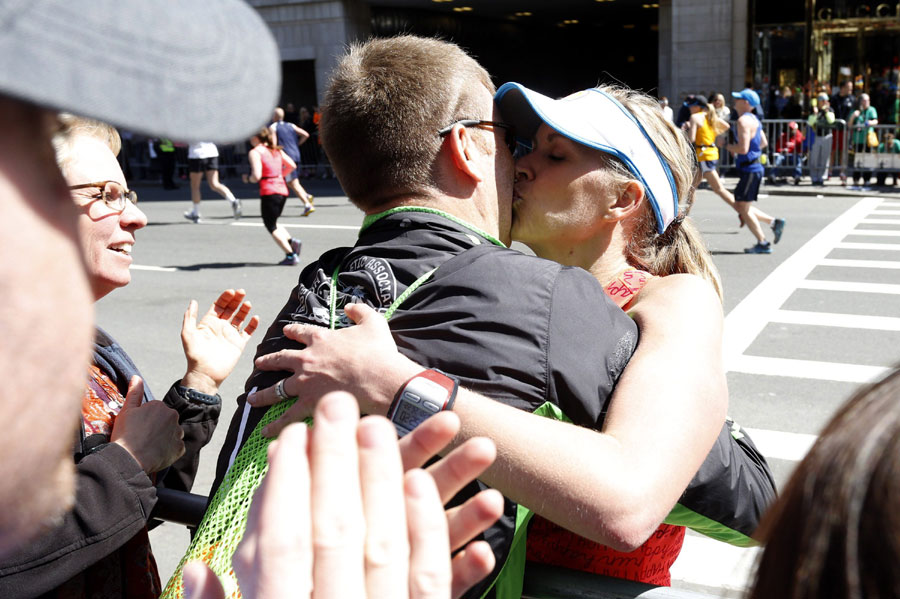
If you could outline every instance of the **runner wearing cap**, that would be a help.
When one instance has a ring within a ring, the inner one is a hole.
[[[702,177],[709,183],[710,189],[720,197],[733,208],[738,211],[734,195],[724,188],[717,172],[717,164],[719,157],[719,149],[716,143],[716,138],[729,130],[729,123],[719,118],[714,106],[708,103],[705,96],[699,95],[688,103],[691,113],[691,117],[688,126],[688,138],[694,145]],[[785,224],[783,219],[776,219],[754,206],[752,210],[758,220],[765,222],[772,226],[775,232],[775,243],[779,241]],[[745,224],[739,213],[741,227]]]
[[[766,239],[753,204],[757,199],[759,188],[764,172],[760,159],[763,150],[768,143],[760,121],[753,110],[760,106],[759,96],[754,90],[747,88],[739,92],[732,92],[735,102],[735,108],[739,115],[736,125],[737,131],[737,142],[726,146],[727,150],[736,155],[735,166],[739,174],[739,180],[734,192],[737,210],[742,220],[757,240],[756,245],[745,249],[745,253],[756,254],[772,254],[771,244]],[[772,218],[772,225],[775,243],[780,242],[785,220]]]

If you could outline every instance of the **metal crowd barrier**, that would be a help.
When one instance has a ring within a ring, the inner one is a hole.
[[[157,487],[157,502],[151,514],[151,518],[185,526],[189,528],[197,528],[205,512],[208,501],[206,496],[175,490]]]
[[[133,181],[161,180],[160,164],[158,158],[159,151],[155,149],[156,159],[151,153],[149,145],[151,141],[144,137],[135,136],[124,138],[119,158],[127,178]],[[247,149],[244,142],[232,144],[217,144],[220,179],[236,179],[249,172],[249,163],[247,157]],[[303,178],[332,176],[330,166],[324,153],[318,145],[311,146],[311,150],[304,150],[305,146],[314,143],[312,140],[301,146],[301,162],[298,166]],[[175,170],[174,175],[176,179],[187,178],[188,168],[187,146],[183,144],[175,144]]]
[[[719,599],[715,596],[669,587],[662,587],[533,563],[529,563],[524,580],[523,599]],[[155,519],[196,528],[202,519],[207,503],[207,497],[181,491],[157,488],[158,501],[151,515]]]
[[[900,124],[880,124],[866,128],[859,124],[848,125],[846,121],[837,118],[832,126],[832,144],[829,171],[832,176],[840,176],[852,179],[854,172],[858,172],[864,181],[874,176],[883,183],[887,176],[900,176],[900,154],[892,152],[892,139],[900,139]],[[769,144],[764,151],[766,176],[770,183],[783,179],[790,180],[809,176],[808,156],[814,137],[814,128],[809,125],[806,119],[764,119],[762,123]],[[719,170],[726,174],[734,167],[734,156],[720,147]],[[796,123],[798,132],[803,135],[803,140],[793,145],[787,144],[794,132],[790,123]],[[878,143],[873,147],[868,143],[867,130],[872,128]]]
[[[156,157],[152,156],[148,138],[134,136],[130,138],[124,138],[119,159],[127,178],[132,181],[161,179],[161,169],[158,157],[160,151],[154,150]],[[238,144],[217,144],[219,155],[218,160],[221,179],[238,178],[249,170],[244,143]],[[188,158],[187,146],[180,144],[175,144],[175,166],[174,177],[177,179],[188,176]]]

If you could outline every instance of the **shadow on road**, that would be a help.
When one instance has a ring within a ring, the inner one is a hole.
[[[164,268],[173,268],[179,271],[197,271],[211,269],[228,269],[250,267],[275,267],[280,265],[276,263],[236,262],[218,262],[211,263],[188,265],[171,265]]]
[[[703,236],[716,235],[736,235],[741,232],[737,230],[723,230],[719,231],[713,230],[702,230],[700,231]]]

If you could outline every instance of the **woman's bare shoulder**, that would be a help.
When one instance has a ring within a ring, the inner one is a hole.
[[[721,319],[721,304],[717,294],[711,283],[699,276],[690,274],[675,274],[663,277],[655,277],[646,284],[630,312],[635,316],[656,317],[676,315],[680,317],[687,317],[693,314],[706,315],[718,313]]]

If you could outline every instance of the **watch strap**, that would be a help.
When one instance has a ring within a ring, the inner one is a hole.
[[[180,385],[176,385],[177,393],[186,399],[210,405],[217,405],[221,403],[221,396],[217,394],[212,395],[204,393],[192,388]]]
[[[438,369],[428,369],[416,376],[425,378],[447,389],[448,393],[448,398],[440,411],[448,411],[452,409],[458,390],[459,383],[458,379]]]

